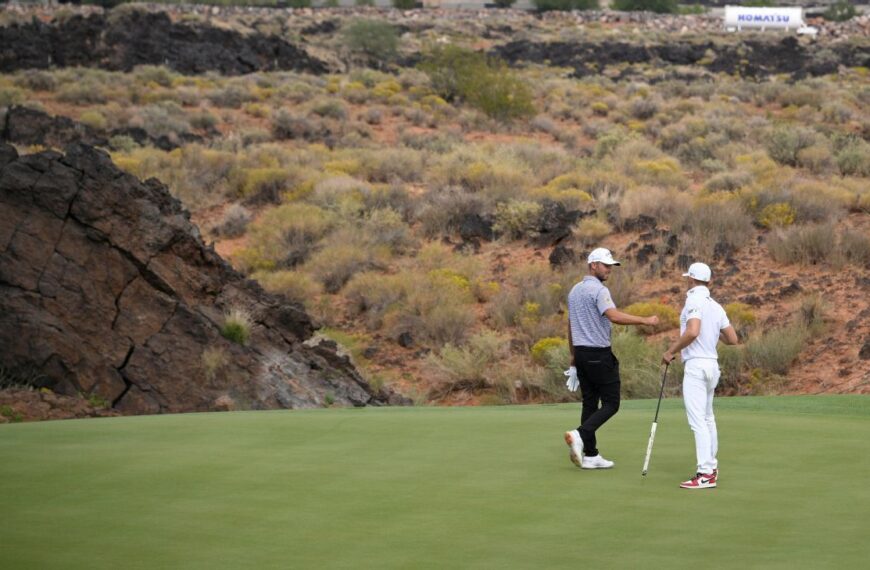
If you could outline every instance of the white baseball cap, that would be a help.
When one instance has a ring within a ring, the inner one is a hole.
[[[609,265],[621,265],[619,261],[614,260],[610,251],[605,248],[597,248],[590,253],[587,260],[587,263],[600,262]]]
[[[696,262],[691,264],[687,272],[683,274],[683,277],[690,277],[698,281],[709,282],[711,275],[711,270],[709,266],[703,263]]]

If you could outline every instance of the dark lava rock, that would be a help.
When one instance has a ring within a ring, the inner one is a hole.
[[[803,289],[797,281],[793,281],[788,285],[783,287],[779,290],[778,295],[780,297],[784,297],[798,293],[802,291]]]
[[[0,366],[10,369],[33,368],[41,372],[40,384],[65,395],[95,395],[111,403],[115,410],[132,414],[212,410],[245,407],[257,409],[322,406],[328,393],[341,405],[385,404],[392,395],[374,391],[332,344],[317,341],[312,323],[302,306],[263,291],[255,282],[245,279],[202,242],[198,229],[189,222],[189,214],[156,178],[143,182],[117,169],[106,154],[84,144],[69,145],[65,155],[54,151],[16,157],[7,145],[0,145],[5,164],[0,169]],[[242,346],[221,336],[226,311],[244,309],[252,318],[249,342]]]
[[[482,216],[476,213],[471,213],[464,216],[460,222],[459,227],[459,232],[460,236],[463,240],[468,241],[475,239],[480,239],[490,241],[493,239],[493,220]]]
[[[552,251],[548,259],[551,267],[555,268],[574,263],[578,258],[577,254],[573,249],[559,243]]]
[[[293,70],[321,74],[329,71],[325,63],[311,56],[304,50],[277,37],[258,34],[244,35],[238,32],[195,23],[172,22],[167,13],[133,10],[122,13],[77,15],[58,23],[47,24],[35,19],[29,23],[0,27],[0,73],[24,69],[46,69],[50,67],[98,67],[111,70],[129,71],[138,65],[163,65],[185,74],[196,74],[215,70],[225,75],[238,75],[260,71]]]
[[[204,141],[201,136],[191,133],[182,133],[174,140],[165,135],[155,138],[150,136],[144,129],[133,127],[113,130],[107,134],[63,116],[51,116],[41,111],[25,107],[16,106],[9,109],[0,128],[0,140],[22,145],[41,145],[59,148],[78,142],[94,146],[110,146],[108,137],[118,135],[128,136],[140,145],[150,144],[162,150],[171,151],[183,144],[198,143]]]
[[[646,265],[650,260],[650,258],[656,255],[656,247],[652,244],[645,244],[639,249],[635,255],[636,262],[640,265]]]
[[[858,355],[861,360],[866,360],[870,359],[870,336],[866,337],[863,345],[860,350]]]
[[[7,111],[4,122],[0,131],[0,139],[22,145],[43,145],[52,147],[61,148],[72,142],[80,141],[86,144],[103,146],[107,145],[107,139],[89,126],[76,122],[69,118],[61,116],[53,117],[41,111],[21,106],[13,106]]]
[[[539,217],[535,236],[531,241],[535,247],[551,247],[570,235],[572,228],[577,221],[584,217],[594,214],[594,212],[569,211],[560,203],[545,199],[542,203],[542,210]]]
[[[642,214],[636,217],[626,220],[622,223],[622,226],[625,231],[634,231],[653,230],[656,226],[656,219],[647,215]]]
[[[397,343],[404,348],[408,348],[412,346],[414,342],[411,333],[406,331],[399,334],[397,339]]]

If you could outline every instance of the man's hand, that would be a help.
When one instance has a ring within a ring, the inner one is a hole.
[[[567,370],[562,373],[568,378],[566,382],[566,386],[569,391],[574,392],[578,389],[579,385],[579,380],[577,375],[576,366],[572,366]]]
[[[653,315],[653,316],[645,318],[644,321],[644,325],[653,326],[655,326],[659,324],[659,317],[655,315]]]
[[[662,364],[668,364],[672,362],[676,356],[669,350],[663,354],[662,359]]]

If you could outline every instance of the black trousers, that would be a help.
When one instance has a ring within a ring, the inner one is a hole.
[[[574,358],[582,395],[581,425],[577,428],[584,443],[584,454],[590,456],[598,455],[596,431],[618,411],[620,403],[620,388],[619,363],[610,348],[573,346]]]

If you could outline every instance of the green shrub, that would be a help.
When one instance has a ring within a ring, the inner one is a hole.
[[[347,119],[348,115],[347,108],[340,100],[334,99],[327,99],[314,101],[311,108],[312,112],[321,117],[326,117],[341,121]]]
[[[399,37],[394,26],[384,21],[357,19],[346,25],[342,31],[343,43],[353,53],[364,56],[369,60],[379,65],[390,62],[396,57]]]
[[[649,326],[641,326],[640,331],[650,333],[656,333],[678,328],[680,324],[679,317],[679,312],[674,308],[663,304],[659,302],[639,302],[628,306],[623,310],[627,313],[643,317],[659,316],[659,324],[653,327]]]
[[[533,0],[533,4],[538,12],[555,11],[590,10],[598,9],[599,5],[598,0]]]
[[[92,128],[101,131],[106,129],[108,124],[105,116],[97,110],[88,110],[81,114],[79,118],[79,122]]]
[[[236,307],[226,312],[224,316],[224,321],[220,329],[220,333],[224,338],[241,345],[246,345],[250,337],[253,322],[249,313],[244,309]]]
[[[855,17],[857,13],[855,6],[848,0],[839,0],[831,5],[823,13],[823,17],[827,20],[841,22],[849,20]]]
[[[764,207],[759,214],[758,221],[764,228],[787,227],[794,223],[796,213],[794,208],[789,203],[773,203]]]
[[[615,0],[612,4],[612,9],[623,11],[646,11],[658,13],[677,13],[677,4],[676,0]]]
[[[550,352],[556,350],[562,350],[567,351],[568,345],[566,338],[556,337],[547,337],[536,342],[531,348],[530,353],[532,359],[536,364],[544,365],[548,364],[551,360]]]
[[[612,226],[605,220],[597,217],[588,217],[581,220],[573,232],[574,237],[585,247],[598,242],[605,237],[611,234],[613,230]]]
[[[798,153],[802,150],[811,147],[816,143],[817,137],[816,132],[809,128],[800,126],[783,126],[775,129],[769,136],[767,142],[767,150],[770,157],[779,163],[791,166],[798,166]]]
[[[729,320],[736,330],[741,330],[753,326],[757,320],[756,315],[749,305],[739,302],[733,302],[725,305],[724,309]]]
[[[542,206],[536,202],[515,200],[497,205],[493,228],[495,232],[513,239],[519,239],[530,236],[537,228]]]
[[[531,90],[521,79],[516,76],[500,61],[490,60],[483,54],[457,46],[450,45],[442,47],[437,47],[426,55],[419,66],[430,78],[431,84],[436,93],[448,101],[463,100],[496,120],[505,121],[534,115]]]
[[[848,176],[859,176],[870,177],[870,144],[856,137],[847,137],[835,144],[835,161],[841,175]]]
[[[414,10],[417,6],[417,0],[391,0],[393,7],[400,10]]]

